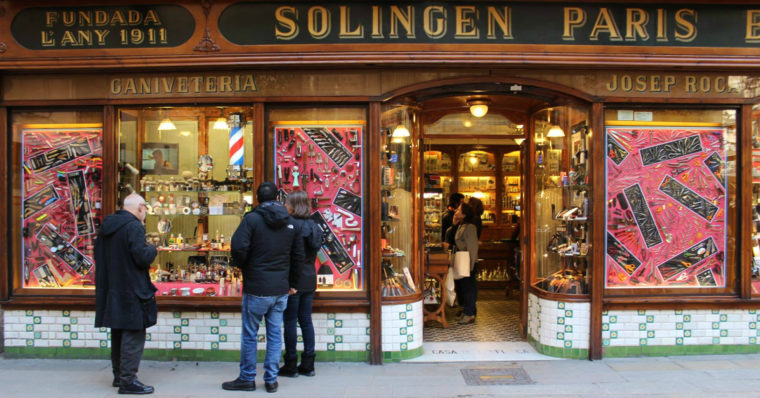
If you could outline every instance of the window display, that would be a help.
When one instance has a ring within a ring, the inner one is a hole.
[[[727,286],[727,206],[731,191],[728,180],[733,167],[728,167],[729,147],[733,147],[728,128],[733,122],[733,111],[716,115],[727,120],[717,123],[670,121],[607,121],[606,131],[607,153],[607,245],[606,284],[607,288],[682,287],[718,288]]]
[[[414,279],[415,272],[412,259],[413,235],[416,230],[413,220],[414,209],[413,205],[412,170],[413,110],[407,107],[397,107],[383,113],[383,125],[391,127],[382,128],[380,161],[381,167],[381,185],[380,189],[381,201],[381,235],[382,297],[395,297],[412,295],[419,290]]]
[[[752,139],[752,210],[751,248],[752,246],[752,294],[756,295],[760,294],[760,105],[754,105],[752,111],[751,119]]]
[[[362,152],[364,125],[362,121],[337,121],[326,124],[314,122],[273,122],[275,179],[280,191],[281,201],[295,190],[307,191],[312,203],[312,218],[323,231],[325,236],[323,244],[317,255],[317,281],[319,290],[363,290],[362,246],[364,241],[362,232],[363,218],[363,177]]]
[[[22,195],[23,255],[23,287],[44,288],[55,288],[94,287],[94,243],[99,225],[102,220],[102,129],[100,125],[20,125],[20,131],[23,173]]]
[[[145,224],[148,242],[157,246],[158,254],[150,270],[151,278],[161,296],[238,296],[242,294],[242,280],[240,268],[233,267],[229,241],[245,212],[251,209],[253,184],[251,163],[252,143],[250,110],[246,108],[229,109],[223,124],[219,122],[219,108],[206,108],[190,108],[122,110],[120,114],[120,170],[119,189],[122,196],[136,189],[145,198],[148,208]]]
[[[534,161],[536,185],[535,199],[535,241],[537,276],[543,278],[535,285],[545,291],[566,294],[587,294],[591,275],[591,196],[589,157],[590,132],[587,126],[588,115],[586,110],[569,106],[547,109],[536,116],[534,127],[535,137],[535,157]]]

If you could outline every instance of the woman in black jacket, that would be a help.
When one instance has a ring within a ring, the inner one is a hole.
[[[312,320],[312,303],[317,284],[315,262],[316,255],[322,244],[323,236],[322,230],[311,218],[311,210],[310,203],[307,193],[303,191],[294,191],[288,195],[285,205],[295,222],[296,229],[300,231],[305,253],[305,260],[299,280],[294,291],[292,288],[284,315],[284,337],[285,343],[284,366],[280,368],[279,375],[286,377],[296,377],[300,374],[308,376],[314,376],[315,338]],[[301,365],[297,365],[297,321],[300,326],[303,338],[304,350],[301,357]]]

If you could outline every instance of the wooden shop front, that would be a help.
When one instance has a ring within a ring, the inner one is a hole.
[[[0,126],[7,138],[0,146],[0,208],[0,222],[9,238],[0,242],[0,295],[5,319],[4,346],[8,356],[104,356],[109,333],[92,328],[94,293],[93,240],[100,222],[131,190],[143,193],[151,207],[145,230],[161,251],[151,272],[159,291],[159,326],[149,331],[148,358],[238,359],[240,274],[229,262],[229,240],[243,213],[255,205],[252,192],[261,181],[276,180],[283,195],[301,188],[312,197],[314,217],[329,236],[317,259],[318,290],[315,307],[319,360],[395,361],[422,355],[424,306],[441,299],[430,294],[441,287],[426,277],[426,256],[440,247],[440,215],[452,191],[484,201],[479,286],[519,292],[521,334],[543,354],[590,359],[631,354],[757,351],[756,319],[759,253],[756,226],[760,189],[755,153],[760,147],[760,56],[760,11],[750,2],[651,1],[505,2],[367,4],[331,2],[295,3],[254,1],[72,2],[6,2],[0,6]]]

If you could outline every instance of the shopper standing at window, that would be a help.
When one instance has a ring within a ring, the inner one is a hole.
[[[459,225],[455,234],[455,242],[457,251],[465,251],[469,252],[470,262],[470,276],[466,277],[460,279],[460,291],[463,307],[463,314],[459,322],[461,324],[470,324],[475,321],[476,311],[477,289],[477,282],[475,265],[477,261],[479,245],[478,239],[477,228],[473,221],[475,216],[473,208],[468,203],[462,203],[454,216],[454,223]]]
[[[264,378],[266,391],[272,393],[277,391],[278,385],[277,379],[282,345],[281,326],[289,292],[297,287],[304,261],[303,240],[299,238],[300,233],[284,205],[276,201],[277,187],[273,182],[264,182],[257,188],[257,198],[259,205],[252,211],[246,214],[231,239],[231,252],[236,266],[242,268],[243,278],[241,356],[239,375],[237,379],[222,383],[222,389],[251,391],[255,390],[255,382],[257,359],[257,334],[262,317],[266,320],[266,353],[264,363]]]
[[[305,256],[305,261],[301,271],[301,275],[295,290],[291,290],[284,316],[285,351],[284,358],[284,366],[280,368],[279,375],[287,377],[296,377],[300,374],[307,376],[314,376],[315,342],[315,337],[312,319],[312,303],[317,284],[315,262],[317,252],[322,245],[323,233],[319,227],[311,218],[311,207],[307,193],[303,191],[294,191],[288,195],[285,205],[288,211],[293,218],[296,226],[301,232],[300,236],[303,241]],[[297,366],[297,324],[301,327],[304,348],[301,357],[301,365]]]
[[[133,192],[124,199],[123,208],[105,218],[99,230],[95,246],[96,280],[96,305],[95,328],[106,327],[111,328],[111,353],[112,369],[114,377],[112,385],[119,388],[118,394],[152,394],[155,388],[143,384],[137,380],[137,373],[144,349],[147,328],[156,324],[157,312],[155,297],[156,288],[150,281],[149,268],[157,254],[157,248],[146,243],[144,223],[147,212],[147,208],[144,198]]]

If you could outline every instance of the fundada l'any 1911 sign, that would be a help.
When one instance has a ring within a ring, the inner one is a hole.
[[[760,47],[760,6],[740,5],[679,4],[663,6],[656,4],[586,4],[530,2],[408,2],[356,2],[350,3],[328,2],[243,2],[232,4],[221,13],[218,24],[221,33],[231,42],[241,45],[290,44],[415,43],[438,44],[530,44],[708,47]]]
[[[17,42],[28,49],[39,50],[59,49],[130,48],[176,47],[184,43],[192,36],[195,29],[195,20],[188,10],[176,5],[136,5],[132,6],[48,7],[26,8],[16,14],[11,25],[11,32]]]

